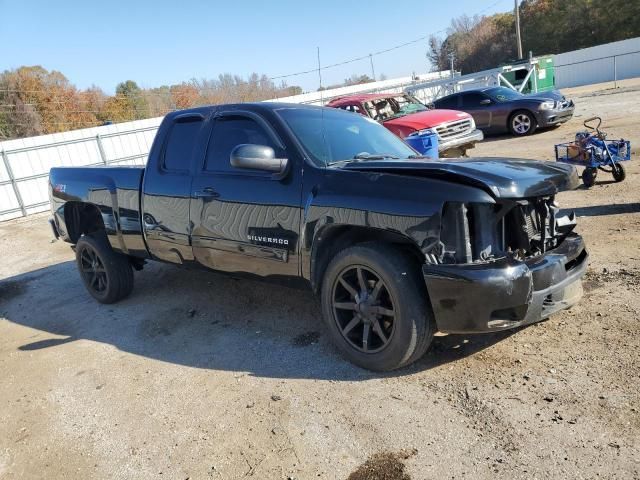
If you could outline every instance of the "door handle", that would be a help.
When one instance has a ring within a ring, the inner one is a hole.
[[[219,193],[218,193],[211,187],[206,187],[201,190],[197,191],[194,192],[193,196],[196,198],[215,198],[219,197]]]

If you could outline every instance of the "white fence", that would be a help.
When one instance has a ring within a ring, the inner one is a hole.
[[[555,55],[555,75],[557,88],[565,88],[619,80],[629,78],[640,77],[640,37],[578,50],[561,54]]]
[[[150,119],[47,135],[0,142],[0,221],[43,211],[49,209],[48,192],[48,175],[50,168],[57,166],[81,166],[113,164],[118,165],[144,165],[154,137],[162,118]]]

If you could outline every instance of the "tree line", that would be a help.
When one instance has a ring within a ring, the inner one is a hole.
[[[276,84],[265,75],[252,74],[247,78],[230,74],[221,74],[215,79],[192,80],[178,84],[147,89],[139,87],[135,81],[128,80],[118,84],[114,95],[109,95],[96,86],[84,90],[78,89],[60,72],[47,70],[40,66],[25,66],[12,70],[3,71],[0,75],[0,140],[19,138],[115,123],[162,116],[171,111],[200,105],[258,101],[299,94],[303,91],[299,86],[289,86],[285,83]]]
[[[254,73],[245,78],[231,74],[221,74],[215,79],[195,79],[178,84],[153,88],[142,88],[132,79],[118,84],[114,95],[109,95],[97,86],[82,90],[77,88],[60,72],[47,70],[40,66],[25,66],[0,73],[0,140],[26,137],[162,116],[171,111],[202,105],[260,101],[302,94],[300,86],[289,86],[284,82],[276,84],[267,76]],[[366,75],[354,74],[343,82],[326,88],[333,88],[376,81]],[[380,80],[386,79],[386,75],[381,75]]]
[[[640,36],[640,1],[632,0],[522,0],[520,8],[521,37],[524,57],[531,51],[534,55],[555,54]],[[512,11],[488,16],[462,16],[453,20],[444,37],[430,36],[427,56],[436,71],[450,68],[449,54],[453,54],[455,69],[465,74],[492,68],[518,59],[515,35],[515,16]]]

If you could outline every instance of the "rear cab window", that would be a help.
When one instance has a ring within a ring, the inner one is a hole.
[[[197,137],[203,123],[201,117],[196,116],[181,120],[176,120],[172,126],[168,134],[163,154],[162,165],[163,169],[170,172],[188,172],[190,169],[190,164],[193,152],[197,142]]]

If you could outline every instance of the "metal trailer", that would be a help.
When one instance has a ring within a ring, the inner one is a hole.
[[[555,74],[552,56],[531,58],[513,64],[505,65],[492,69],[464,75],[456,71],[448,78],[420,82],[405,88],[405,92],[410,94],[427,105],[438,98],[462,91],[492,86],[504,86],[522,93],[533,93],[551,90],[555,87]]]

